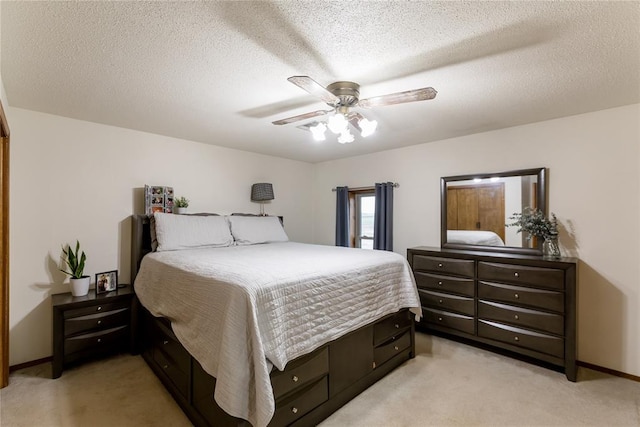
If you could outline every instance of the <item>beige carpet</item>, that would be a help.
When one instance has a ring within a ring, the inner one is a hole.
[[[417,357],[398,369],[366,391],[322,423],[320,427],[470,426],[640,426],[640,383],[603,374],[581,368],[577,384],[567,381],[563,374],[447,340],[418,333]],[[139,356],[120,355],[106,360],[89,363],[67,371],[57,380],[50,380],[51,365],[46,364],[15,372],[10,377],[10,385],[0,391],[0,423],[1,427],[26,426],[189,426],[188,420]]]

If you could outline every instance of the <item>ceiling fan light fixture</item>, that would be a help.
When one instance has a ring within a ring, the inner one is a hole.
[[[338,142],[342,144],[354,142],[354,137],[349,130],[350,129],[345,129],[345,131],[341,133],[339,137],[338,138]]]
[[[378,124],[376,120],[369,120],[365,118],[362,118],[358,123],[361,130],[361,136],[364,138],[369,136],[375,133]]]
[[[344,115],[340,113],[336,113],[328,119],[327,123],[329,130],[335,134],[342,134],[348,131],[348,122]]]
[[[315,141],[322,141],[326,140],[326,138],[325,133],[327,129],[327,125],[323,122],[319,122],[317,125],[309,127],[309,131],[310,130]]]

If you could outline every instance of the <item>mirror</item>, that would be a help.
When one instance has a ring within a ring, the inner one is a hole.
[[[534,238],[527,240],[527,233],[517,233],[518,227],[504,226],[515,221],[510,218],[514,213],[520,213],[526,207],[538,208],[547,215],[546,200],[546,188],[545,167],[497,173],[484,173],[445,177],[441,178],[441,246],[445,248],[542,255],[541,242]]]

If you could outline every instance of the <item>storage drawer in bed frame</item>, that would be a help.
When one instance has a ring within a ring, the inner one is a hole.
[[[354,397],[398,366],[415,355],[415,334],[412,314],[405,309],[357,330],[289,363],[283,372],[275,370],[271,375],[276,403],[275,414],[269,426],[314,426],[334,412]],[[251,427],[247,421],[232,417],[224,412],[213,399],[216,379],[205,372],[198,362],[190,356],[175,337],[167,320],[153,317],[140,305],[140,332],[143,357],[193,423],[197,426],[218,427],[236,426]]]

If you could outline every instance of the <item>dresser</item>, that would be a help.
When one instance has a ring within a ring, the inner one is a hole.
[[[426,247],[408,248],[407,256],[415,277],[423,311],[423,317],[417,326],[425,330],[462,338],[468,342],[482,344],[491,348],[503,350],[561,368],[570,381],[576,381],[576,306],[577,258],[564,258],[549,260],[536,256],[455,250]]]
[[[91,290],[87,296],[74,297],[69,293],[58,294],[52,295],[53,321],[53,365],[52,378],[60,377],[65,366],[86,359],[101,356],[127,350],[131,352],[134,348],[133,322],[134,318],[134,293],[129,285],[113,292],[97,295]]]

